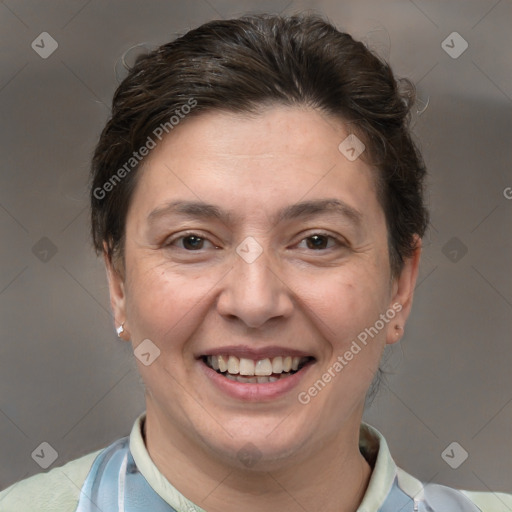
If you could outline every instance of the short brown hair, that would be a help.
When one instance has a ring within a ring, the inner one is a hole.
[[[306,14],[289,16],[263,14],[246,16],[236,19],[211,21],[139,58],[114,94],[111,117],[102,132],[92,160],[91,213],[93,244],[99,255],[105,242],[109,259],[124,263],[124,241],[126,214],[136,183],[138,165],[127,169],[126,164],[159,127],[178,114],[191,98],[196,102],[186,117],[214,110],[257,114],[263,107],[274,104],[305,106],[315,108],[348,124],[366,146],[365,156],[378,170],[376,181],[379,201],[386,216],[391,270],[395,276],[400,272],[404,259],[411,255],[415,247],[415,235],[423,236],[429,219],[423,196],[425,165],[409,131],[410,110],[414,100],[414,87],[409,80],[396,80],[389,65],[348,34],[338,31],[335,26],[317,15]],[[113,175],[124,166],[123,178],[112,183]],[[109,182],[108,194],[98,193]]]

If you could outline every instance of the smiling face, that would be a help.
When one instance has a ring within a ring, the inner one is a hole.
[[[125,281],[109,268],[111,299],[117,322],[125,322],[126,335],[135,347],[148,338],[161,352],[151,364],[136,363],[146,386],[147,426],[161,445],[182,443],[187,449],[238,467],[244,467],[240,450],[250,442],[261,464],[268,468],[310,456],[358,433],[365,397],[386,343],[398,341],[396,325],[404,326],[410,307],[418,263],[417,255],[406,263],[400,277],[391,278],[385,217],[376,195],[373,170],[359,158],[350,162],[337,148],[349,134],[342,124],[311,110],[275,106],[254,117],[215,112],[187,119],[148,156],[130,206],[126,222]],[[359,352],[352,343],[366,331],[367,343],[358,342]]]

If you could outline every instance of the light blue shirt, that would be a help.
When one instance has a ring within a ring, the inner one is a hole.
[[[149,512],[205,512],[202,508],[188,500],[162,475],[151,459],[145,445],[142,430],[145,414],[141,414],[136,420],[129,437],[120,439],[104,449],[71,462],[61,467],[19,482],[0,493],[0,512]],[[360,450],[373,464],[373,470],[367,490],[357,512],[512,512],[512,495],[503,493],[461,491],[437,484],[424,484],[395,465],[391,456],[385,438],[374,428],[362,422],[360,430]]]

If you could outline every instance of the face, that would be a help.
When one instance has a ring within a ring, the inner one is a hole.
[[[127,215],[124,279],[108,265],[112,304],[118,324],[122,321],[135,350],[145,339],[146,363],[160,350],[159,356],[147,365],[137,359],[138,368],[146,386],[148,421],[159,421],[171,439],[181,438],[229,464],[240,465],[239,449],[250,443],[269,466],[298,459],[319,450],[351,426],[359,427],[365,397],[386,344],[398,341],[396,325],[403,326],[410,308],[419,257],[407,261],[400,276],[391,277],[385,217],[376,195],[373,170],[360,158],[350,162],[337,147],[350,134],[344,125],[313,110],[274,107],[252,117],[216,112],[185,120],[147,158]]]

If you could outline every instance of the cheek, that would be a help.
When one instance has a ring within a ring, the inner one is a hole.
[[[127,314],[131,321],[135,332],[140,339],[150,338],[162,349],[170,349],[169,341],[177,340],[172,346],[179,346],[179,341],[198,323],[197,316],[201,314],[203,301],[211,288],[209,280],[199,276],[184,275],[170,269],[164,264],[152,264],[147,260],[144,264],[134,265],[127,293]]]
[[[379,275],[366,273],[362,274],[355,273],[351,277],[345,276],[333,281],[333,285],[337,286],[338,292],[331,291],[323,296],[323,303],[328,305],[324,323],[330,327],[325,334],[329,347],[329,352],[323,371],[336,375],[332,400],[342,399],[345,403],[350,403],[352,398],[364,395],[377,369],[385,346],[387,322],[382,320],[388,308],[388,286],[379,280]]]
[[[182,387],[174,384],[184,380],[191,367],[190,353],[185,358],[185,351],[188,347],[187,342],[198,328],[205,314],[203,299],[211,288],[211,284],[205,283],[206,279],[194,278],[171,271],[162,264],[148,264],[132,267],[130,286],[127,295],[127,313],[132,329],[132,341],[134,351],[142,340],[149,339],[161,350],[158,358],[148,366],[137,360],[138,370],[145,384],[146,391],[156,400],[170,400],[178,402],[187,399],[180,395]]]
[[[313,279],[309,280],[309,286],[314,285],[316,292],[308,296],[308,305],[320,321],[316,324],[323,328],[325,336],[334,348],[342,347],[356,337],[362,331],[375,323],[381,313],[384,313],[388,304],[389,288],[383,277],[367,268],[359,268],[355,268],[336,271],[317,280]]]

